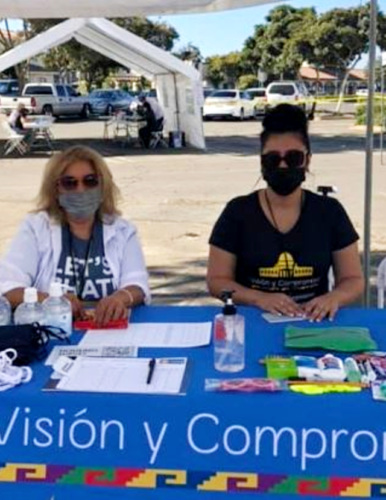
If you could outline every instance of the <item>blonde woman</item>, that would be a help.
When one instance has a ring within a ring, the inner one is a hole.
[[[118,189],[104,160],[95,150],[81,146],[75,146],[55,155],[47,162],[38,198],[37,209],[26,217],[6,256],[0,262],[0,289],[14,307],[22,302],[24,288],[33,286],[38,289],[40,302],[46,297],[51,281],[62,282],[69,290],[67,297],[71,300],[74,317],[78,319],[84,317],[84,302],[96,302],[95,319],[100,326],[111,320],[124,318],[129,308],[150,301],[147,272],[136,229],[131,223],[121,218],[117,206]]]

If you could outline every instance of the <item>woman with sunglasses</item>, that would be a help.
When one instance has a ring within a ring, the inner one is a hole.
[[[117,206],[118,189],[104,160],[95,150],[81,146],[75,146],[55,155],[47,162],[38,199],[37,210],[27,216],[4,259],[0,263],[0,289],[14,308],[23,301],[24,288],[32,286],[37,287],[40,302],[46,297],[51,282],[58,281],[67,287],[67,296],[71,301],[75,319],[85,318],[84,303],[92,301],[95,305],[95,322],[102,326],[110,321],[127,317],[127,309],[150,300],[148,277],[142,252],[135,227],[129,222],[121,218]]]
[[[350,303],[359,297],[363,289],[363,279],[357,245],[358,236],[342,205],[335,199],[315,194],[301,188],[309,168],[311,153],[307,119],[304,112],[298,107],[281,103],[264,118],[261,139],[261,173],[268,187],[237,198],[229,202],[215,225],[210,238],[210,250],[207,277],[208,286],[212,295],[220,297],[222,290],[234,290],[234,298],[238,303],[255,306],[277,315],[306,316],[312,321],[320,321],[325,318],[333,319],[339,307]],[[334,289],[330,291],[328,275],[332,265],[335,281]]]

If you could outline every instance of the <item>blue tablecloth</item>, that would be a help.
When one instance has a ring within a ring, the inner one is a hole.
[[[204,379],[223,376],[214,370],[212,346],[191,349],[140,349],[140,356],[189,356],[191,370],[186,396],[122,395],[41,392],[51,370],[42,364],[35,365],[33,382],[1,394],[0,429],[0,499],[25,500],[107,500],[122,499],[149,500],[247,498],[252,496],[290,498],[296,495],[309,499],[321,496],[384,497],[386,488],[386,404],[373,401],[369,390],[357,394],[308,396],[286,392],[270,394],[230,394],[204,392]],[[251,308],[239,308],[246,318],[246,368],[239,376],[264,377],[264,367],[257,363],[264,355],[284,353],[284,325],[267,324],[261,317],[261,312]],[[212,320],[220,307],[142,307],[134,311],[132,322],[192,322]],[[368,326],[380,349],[386,349],[386,312],[380,310],[346,309],[339,312],[333,325]]]

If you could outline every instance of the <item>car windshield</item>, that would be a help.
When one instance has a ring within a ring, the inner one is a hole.
[[[279,94],[285,96],[290,96],[295,94],[295,89],[293,85],[275,84],[275,85],[270,86],[269,93],[274,94]]]
[[[236,98],[236,96],[237,96],[235,91],[219,91],[217,92],[213,92],[210,96],[210,97],[217,98]]]
[[[248,92],[253,98],[258,97],[265,97],[266,93],[265,89],[260,89],[262,90],[248,90]]]

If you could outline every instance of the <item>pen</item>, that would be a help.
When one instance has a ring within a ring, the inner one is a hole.
[[[152,380],[155,368],[156,362],[155,358],[153,358],[149,360],[148,367],[148,373],[147,377],[146,384],[150,384]]]

